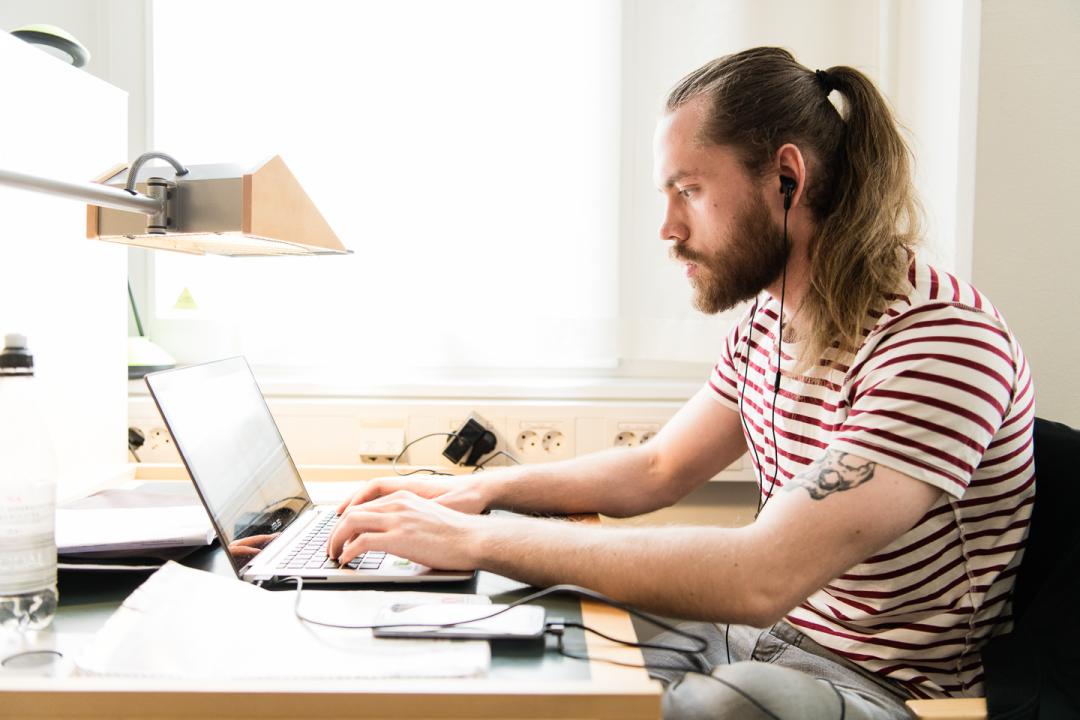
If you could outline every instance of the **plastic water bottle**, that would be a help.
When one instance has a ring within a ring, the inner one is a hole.
[[[56,468],[51,444],[37,405],[33,361],[24,336],[13,334],[5,336],[4,349],[0,353],[0,627],[4,630],[38,630],[47,627],[54,616],[57,604],[57,556],[55,540]]]

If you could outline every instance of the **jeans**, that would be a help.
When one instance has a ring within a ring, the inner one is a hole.
[[[697,656],[698,664],[685,655],[665,650],[643,650],[652,677],[662,681],[666,688],[662,704],[664,720],[693,720],[708,718],[737,718],[741,720],[890,720],[912,717],[904,703],[909,696],[896,685],[827,650],[783,621],[766,630],[744,626],[695,622],[680,624],[679,629],[707,639],[708,648]],[[649,642],[683,648],[695,647],[691,641],[667,631]]]

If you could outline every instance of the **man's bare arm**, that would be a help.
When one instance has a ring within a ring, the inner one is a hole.
[[[794,478],[783,490],[788,492],[802,489],[806,490],[812,499],[821,500],[834,493],[851,489],[873,478],[876,470],[876,463],[841,451],[829,450],[805,471]]]
[[[774,622],[818,589],[901,536],[929,510],[942,492],[938,489],[857,456],[831,451],[792,480],[769,502],[758,521],[744,528],[600,528],[536,521],[491,526],[492,538],[481,546],[480,566],[541,586],[565,582],[586,585],[639,606],[672,616],[764,626]]]

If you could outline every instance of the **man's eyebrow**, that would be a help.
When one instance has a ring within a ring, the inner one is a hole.
[[[658,190],[662,191],[667,190],[675,186],[679,182],[688,177],[699,174],[697,171],[691,170],[684,170],[676,173],[665,180],[662,186],[658,187]]]

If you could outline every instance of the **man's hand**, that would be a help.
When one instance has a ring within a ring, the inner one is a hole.
[[[468,476],[443,476],[418,475],[414,476],[394,476],[377,478],[368,482],[351,497],[339,504],[337,514],[341,515],[351,506],[360,505],[396,493],[405,491],[419,497],[434,500],[444,506],[465,513],[477,514],[487,509],[487,501],[480,488],[482,483],[479,479]]]
[[[409,491],[397,491],[367,503],[350,507],[339,520],[328,542],[328,555],[343,565],[368,550],[384,551],[436,569],[474,570],[479,560],[478,546],[480,530],[491,521],[490,517],[464,513],[447,507],[440,502],[421,497]]]

